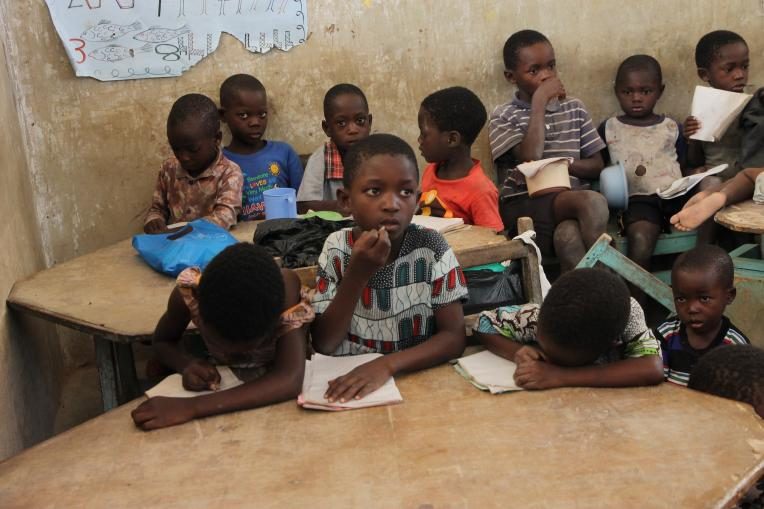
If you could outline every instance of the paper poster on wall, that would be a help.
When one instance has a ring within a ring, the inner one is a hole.
[[[218,48],[221,32],[225,32],[239,39],[249,51],[263,53],[275,48],[286,51],[305,41],[307,34],[307,0],[46,0],[54,24],[77,76],[92,77],[103,81],[178,76]]]

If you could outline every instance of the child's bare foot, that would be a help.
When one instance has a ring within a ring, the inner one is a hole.
[[[709,219],[726,204],[726,196],[720,192],[715,192],[694,204],[690,205],[689,200],[687,205],[678,213],[671,217],[670,221],[674,227],[682,231],[690,231],[696,229],[702,224]]]
[[[700,201],[710,195],[712,191],[700,191],[695,194],[684,204],[683,209],[685,209]]]

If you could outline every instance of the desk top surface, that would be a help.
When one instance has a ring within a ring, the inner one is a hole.
[[[15,308],[87,333],[101,335],[111,340],[127,342],[138,339],[149,338],[166,307],[167,301],[174,285],[174,279],[156,272],[143,262],[131,246],[131,238],[68,261],[43,271],[15,284],[7,300]],[[518,241],[509,241],[489,229],[475,226],[447,233],[446,238],[463,266],[480,265],[487,252],[502,250],[503,254],[507,248],[525,250]],[[252,241],[257,222],[245,222],[236,226],[231,232],[239,241]],[[304,284],[313,285],[315,280],[315,266],[296,270]]]
[[[749,406],[666,384],[654,387],[626,389],[571,389],[491,395],[474,388],[448,365],[397,378],[404,404],[336,413],[300,410],[294,402],[194,421],[181,426],[147,433],[135,429],[129,415],[136,400],[0,463],[0,506],[7,507],[228,507],[409,507],[413,508],[568,507],[724,507],[755,482],[764,469],[764,423]]]
[[[752,199],[744,202],[726,207],[720,211],[716,213],[714,218],[716,222],[734,231],[758,234],[764,234],[764,205],[756,204]]]

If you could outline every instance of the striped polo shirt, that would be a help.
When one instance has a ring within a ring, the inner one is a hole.
[[[700,350],[693,348],[689,343],[685,327],[677,317],[673,317],[659,325],[655,330],[655,336],[661,343],[664,368],[664,376],[666,380],[684,386],[688,384],[691,373],[695,365],[702,356],[713,349],[723,345],[750,344],[748,338],[725,317],[722,318],[722,323],[719,333],[707,348]]]
[[[545,113],[545,138],[543,158],[556,157],[571,157],[575,159],[587,158],[607,147],[596,130],[584,105],[579,99],[567,98],[560,101],[553,101],[547,105]],[[515,96],[512,101],[495,108],[491,115],[489,126],[489,139],[492,155],[494,161],[520,143],[526,135],[531,111],[531,105]]]

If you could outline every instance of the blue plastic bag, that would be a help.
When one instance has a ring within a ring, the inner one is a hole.
[[[141,234],[133,237],[132,245],[143,259],[153,268],[159,272],[173,276],[177,276],[185,268],[196,266],[203,269],[217,254],[227,247],[238,242],[229,232],[217,225],[202,219],[198,219],[191,222],[180,229],[171,233],[157,234]]]

